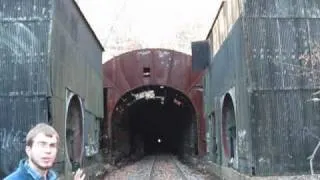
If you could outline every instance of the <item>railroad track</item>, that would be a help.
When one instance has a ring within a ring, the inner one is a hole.
[[[201,177],[194,173],[187,167],[178,161],[176,157],[172,155],[155,155],[153,156],[147,156],[141,160],[133,164],[124,167],[107,175],[103,180],[123,179],[134,180],[201,180],[206,178]]]
[[[154,158],[152,162],[149,174],[149,180],[152,180],[154,169],[155,164],[157,157],[158,156],[154,156]]]
[[[180,166],[177,159],[175,158],[172,160],[175,162],[173,162],[175,165],[181,176],[184,180],[188,180],[188,179],[186,174]]]
[[[167,179],[182,180],[188,180],[187,176],[185,173],[178,164],[178,161],[175,156],[171,155],[162,155],[158,156],[154,156],[152,163],[151,161],[151,166],[149,174],[149,180]]]

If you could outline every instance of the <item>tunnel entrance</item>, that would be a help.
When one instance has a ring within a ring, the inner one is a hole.
[[[137,155],[141,156],[159,153],[168,153],[176,155],[195,154],[197,151],[197,130],[195,110],[189,98],[178,90],[165,86],[156,85],[152,86],[145,86],[137,88],[129,92],[122,96],[115,107],[112,117],[112,139],[113,149],[126,155]]]

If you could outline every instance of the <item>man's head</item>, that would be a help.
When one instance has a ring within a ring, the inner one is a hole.
[[[56,157],[58,149],[59,137],[59,136],[56,130],[52,127],[44,123],[39,123],[29,131],[26,137],[26,153],[29,159],[29,162],[31,166],[38,169],[39,170],[43,171],[47,170],[52,167]]]

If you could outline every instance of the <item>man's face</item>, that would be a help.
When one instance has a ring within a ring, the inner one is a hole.
[[[43,133],[40,133],[34,137],[32,146],[27,146],[26,148],[26,152],[32,164],[37,168],[41,170],[46,170],[52,167],[56,157],[57,153],[58,146],[57,137],[55,136],[49,137],[51,136],[47,136]]]

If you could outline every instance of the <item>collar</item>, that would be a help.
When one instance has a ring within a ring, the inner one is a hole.
[[[32,176],[34,180],[56,180],[57,178],[57,176],[55,172],[51,170],[48,170],[47,177],[46,179],[33,169],[30,167],[27,160],[22,160],[20,163],[20,167],[23,167],[26,171],[26,172]]]

